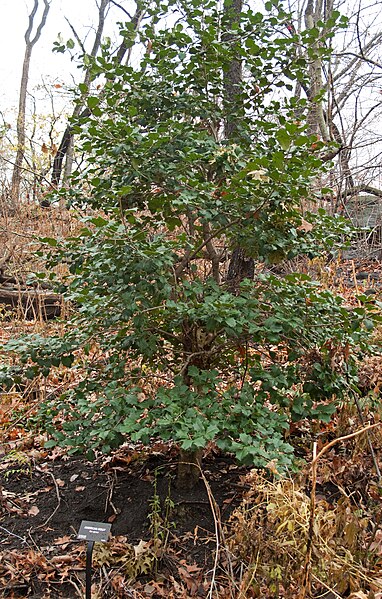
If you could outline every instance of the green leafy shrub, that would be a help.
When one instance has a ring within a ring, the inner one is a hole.
[[[75,124],[87,162],[84,172],[74,174],[71,191],[64,191],[74,206],[91,205],[94,214],[84,220],[82,230],[74,238],[45,240],[51,250],[49,265],[65,262],[70,272],[63,284],[66,296],[78,307],[63,338],[31,338],[10,342],[7,350],[19,353],[21,365],[2,371],[5,382],[21,376],[47,375],[50,369],[61,364],[76,369],[80,355],[82,378],[76,387],[42,407],[42,414],[53,441],[74,451],[110,451],[128,439],[146,444],[157,438],[174,441],[191,455],[213,440],[223,451],[233,452],[243,463],[265,466],[273,461],[280,471],[292,465],[292,449],[284,440],[290,419],[330,417],[334,402],[343,396],[353,374],[353,354],[365,350],[367,333],[363,324],[367,307],[348,311],[342,301],[302,274],[281,278],[257,274],[253,280],[240,277],[234,286],[227,274],[229,257],[238,246],[247,258],[270,264],[332,244],[335,228],[326,236],[320,223],[317,237],[302,230],[301,202],[310,196],[311,183],[323,166],[311,147],[319,145],[302,120],[308,104],[290,94],[293,83],[307,81],[306,63],[295,56],[296,43],[311,44],[311,56],[316,46],[314,34],[289,37],[282,33],[289,16],[273,2],[267,15],[245,9],[227,41],[222,33],[233,24],[215,3],[195,1],[170,5],[181,17],[174,26],[161,30],[160,12],[154,13],[140,34],[140,42],[151,45],[137,68],[119,65],[107,52],[93,64],[94,76],[102,73],[107,81],[102,97],[89,97],[90,118]],[[227,96],[227,75],[238,54],[245,73],[235,100]],[[236,124],[235,136],[228,138],[222,134],[227,120]]]

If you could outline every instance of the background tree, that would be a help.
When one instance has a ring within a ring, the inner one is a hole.
[[[45,25],[50,6],[49,0],[43,0],[43,13],[35,34],[31,39],[35,16],[39,7],[39,0],[34,0],[34,5],[29,17],[29,24],[25,34],[25,41],[26,45],[21,80],[17,124],[17,149],[12,178],[11,193],[11,209],[15,210],[19,203],[21,174],[25,151],[25,141],[26,137],[25,126],[26,101],[30,63],[33,48],[40,38],[42,30]]]
[[[64,132],[52,165],[52,185],[56,187],[60,184],[64,158],[67,156],[64,181],[67,181],[72,169],[73,159],[73,136],[70,124],[68,125]],[[82,92],[81,94],[84,98],[88,92],[91,81],[91,66],[90,68],[91,59],[97,55],[101,44],[105,20],[106,10],[110,3],[110,0],[101,0],[98,9],[98,23],[92,48],[89,55],[87,55],[78,35],[72,26],[71,26],[77,40],[80,44],[83,52],[83,60],[86,55],[88,65],[85,69],[85,73],[82,85]],[[83,104],[79,99],[75,105],[71,118],[74,119],[83,111]],[[58,43],[55,51],[64,51],[66,46]],[[74,43],[70,39],[70,46]]]
[[[346,207],[346,198],[357,196],[362,190],[380,196],[380,143],[381,139],[374,125],[381,114],[382,103],[380,93],[382,82],[381,42],[382,38],[379,28],[374,20],[380,12],[380,5],[376,5],[369,9],[360,3],[350,7],[348,24],[345,35],[333,40],[333,56],[328,74],[329,99],[331,119],[334,124],[333,134],[342,147],[334,174],[337,194],[335,206]]]
[[[334,210],[347,210],[347,200],[364,192],[380,197],[381,138],[374,124],[379,117],[382,105],[380,93],[382,69],[380,54],[382,37],[378,24],[380,12],[380,3],[372,6],[357,2],[346,5],[334,2],[316,2],[311,0],[296,4],[293,14],[293,20],[287,24],[289,34],[292,38],[296,31],[300,33],[304,22],[307,30],[314,32],[324,23],[330,28],[341,10],[347,27],[334,35],[316,40],[316,57],[307,56],[304,48],[296,44],[296,56],[308,59],[311,78],[306,88],[298,83],[295,91],[297,98],[305,96],[310,105],[309,115],[310,131],[316,133],[320,140],[334,144],[333,151],[322,152],[324,159],[335,160],[327,182],[333,188],[332,204],[324,207]],[[325,49],[331,49],[330,60],[323,60],[319,52],[325,53]],[[314,100],[321,97],[320,103]]]
[[[227,71],[223,71],[224,85],[224,99],[226,118],[224,125],[224,135],[226,139],[240,143],[240,122],[244,115],[244,105],[242,93],[243,74],[242,59],[240,52],[240,36],[237,35],[240,24],[243,7],[242,0],[226,0],[224,4],[224,13],[226,17],[226,30],[222,35],[222,42],[232,47],[236,44],[236,53],[228,67]],[[228,284],[232,291],[237,291],[241,281],[245,278],[253,278],[254,274],[254,258],[248,255],[242,247],[237,246],[233,248],[228,270],[227,275]]]

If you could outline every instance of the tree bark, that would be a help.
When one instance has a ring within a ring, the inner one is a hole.
[[[202,455],[202,450],[192,451],[188,451],[180,449],[176,484],[179,489],[184,490],[190,490],[195,487],[198,482],[200,476]]]
[[[60,183],[63,166],[63,162],[66,155],[70,146],[73,136],[72,128],[71,125],[67,125],[63,135],[59,146],[53,162],[51,182],[53,187],[56,188],[58,187]],[[89,109],[85,109],[81,114],[81,118],[85,118],[85,117],[90,115]],[[72,117],[72,119],[74,115],[74,111]]]
[[[254,279],[254,259],[247,256],[244,249],[239,247],[234,248],[229,264],[227,276],[227,285],[231,292],[234,293],[238,290],[241,282],[245,279]]]
[[[224,83],[224,99],[226,115],[224,126],[224,134],[226,139],[231,139],[237,137],[238,127],[238,120],[241,113],[244,114],[243,102],[241,97],[242,69],[242,60],[235,56],[230,63],[227,72],[223,73]],[[222,36],[222,43],[232,46],[235,51],[235,41],[236,37],[232,30],[234,25],[239,23],[243,5],[243,0],[224,0],[224,12],[227,19],[227,30]]]
[[[322,100],[319,97],[320,92],[325,88],[322,79],[322,60],[319,53],[320,47],[319,40],[312,46],[317,55],[312,60],[309,68],[311,77],[311,81],[308,96],[310,103],[309,108],[308,119],[309,133],[314,134],[325,141],[329,141],[330,136]],[[305,24],[307,29],[312,29],[317,26],[317,22],[322,19],[331,17],[328,13],[325,18],[321,16],[321,4],[317,3],[319,6],[315,8],[314,4],[314,0],[308,0],[305,12]]]
[[[182,329],[182,342],[184,353],[184,362],[182,370],[183,381],[186,386],[190,388],[194,388],[199,394],[203,394],[203,389],[193,386],[192,378],[189,374],[189,370],[190,366],[195,366],[201,370],[210,370],[212,365],[211,359],[214,340],[214,336],[206,332],[202,326],[184,319]],[[186,450],[180,449],[178,464],[176,484],[179,489],[184,490],[191,490],[198,482],[201,470],[202,458],[203,449],[197,450]]]
[[[233,57],[227,72],[223,74],[225,95],[224,99],[225,105],[226,117],[224,125],[224,134],[226,139],[233,141],[240,138],[238,123],[241,115],[244,115],[244,109],[241,95],[242,71],[242,62],[240,58]],[[229,288],[233,293],[238,291],[240,284],[244,278],[253,278],[254,274],[254,262],[253,258],[248,257],[243,249],[238,246],[233,251],[229,265],[226,281]],[[227,18],[227,27],[228,31],[222,36],[222,41],[235,47],[235,36],[232,32],[233,26],[240,23],[240,18],[243,6],[243,0],[225,0],[224,5],[224,11]]]
[[[30,320],[38,319],[46,321],[60,316],[62,311],[62,304],[63,300],[61,295],[33,289],[24,289],[26,290],[4,288],[0,286],[0,305],[6,306],[10,310],[16,310],[23,319]]]
[[[40,38],[42,30],[45,25],[50,7],[49,0],[43,0],[44,4],[44,11],[34,37],[30,39],[35,17],[39,4],[39,0],[34,0],[34,5],[29,17],[29,22],[25,37],[26,46],[25,51],[20,88],[19,102],[17,124],[17,149],[11,184],[11,209],[16,210],[19,204],[22,167],[25,153],[25,141],[26,137],[25,130],[26,99],[29,75],[30,63],[32,51],[34,46]]]

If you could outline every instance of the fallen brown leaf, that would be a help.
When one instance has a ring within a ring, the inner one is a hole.
[[[34,505],[29,509],[28,514],[28,515],[32,516],[36,516],[40,511],[38,507],[35,505]]]

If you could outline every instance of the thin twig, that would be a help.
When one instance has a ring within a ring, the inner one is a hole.
[[[72,31],[73,35],[75,36],[76,40],[80,47],[84,55],[86,54],[86,50],[77,32],[74,27],[70,21],[66,16],[65,19],[67,22],[69,26]]]
[[[338,443],[344,441],[349,440],[362,434],[381,425],[382,425],[382,421],[377,423],[371,424],[364,427],[355,432],[338,438],[333,440],[321,449],[321,450],[317,455],[312,462],[312,467],[315,466],[324,453],[332,447]]]
[[[208,595],[208,599],[212,599],[214,586],[215,584],[216,572],[218,564],[220,549],[220,533],[219,520],[218,507],[215,500],[213,496],[208,482],[204,474],[200,468],[201,477],[205,485],[214,521],[216,544],[214,563],[212,574],[211,582]]]
[[[340,596],[334,589],[330,587],[323,581],[313,574],[312,573],[312,578],[313,578],[321,585],[327,590],[334,595],[335,599],[343,599],[341,594]]]
[[[212,240],[223,232],[241,221],[243,217],[239,217],[231,222],[220,227],[214,232],[210,234],[208,238],[206,239],[192,252],[187,251],[180,263],[175,269],[175,276],[177,280],[185,268],[192,260],[196,258],[200,251],[206,247]]]
[[[224,532],[222,527],[219,507],[213,495],[209,484],[201,468],[200,469],[200,475],[205,485],[214,522],[216,541],[216,545],[214,563],[211,582],[209,591],[208,598],[212,599],[215,582],[217,568],[218,564],[221,545],[222,540],[222,547],[225,551],[230,572],[231,580],[233,580],[233,569],[230,557],[230,553],[226,546]],[[232,592],[231,595],[233,597]]]
[[[2,526],[0,526],[0,530],[4,531],[6,534],[17,538],[21,540],[24,543],[28,544],[28,542],[26,538],[24,537],[22,537],[10,531],[4,527]]]
[[[128,11],[122,6],[114,0],[110,0],[112,4],[119,8],[120,9],[128,16],[131,21],[132,19],[132,17]]]
[[[110,481],[110,485],[108,487],[106,499],[105,504],[105,514],[107,513],[109,505],[113,510],[114,514],[116,515],[121,512],[114,506],[113,501],[113,496],[116,483],[116,473],[114,472],[112,476],[108,476],[108,480]]]
[[[12,235],[29,239],[33,239],[37,240],[39,238],[37,237],[31,233],[27,234],[18,232],[13,230],[9,230],[8,228],[1,226],[0,227],[0,232],[7,233],[8,235]]]
[[[46,474],[46,473],[50,475],[54,483],[56,491],[57,501],[57,505],[54,510],[50,515],[44,522],[33,529],[33,531],[45,527],[47,524],[54,516],[60,507],[61,505],[61,499],[57,482],[53,474],[49,471],[45,471],[36,465],[36,470],[42,474]]]

